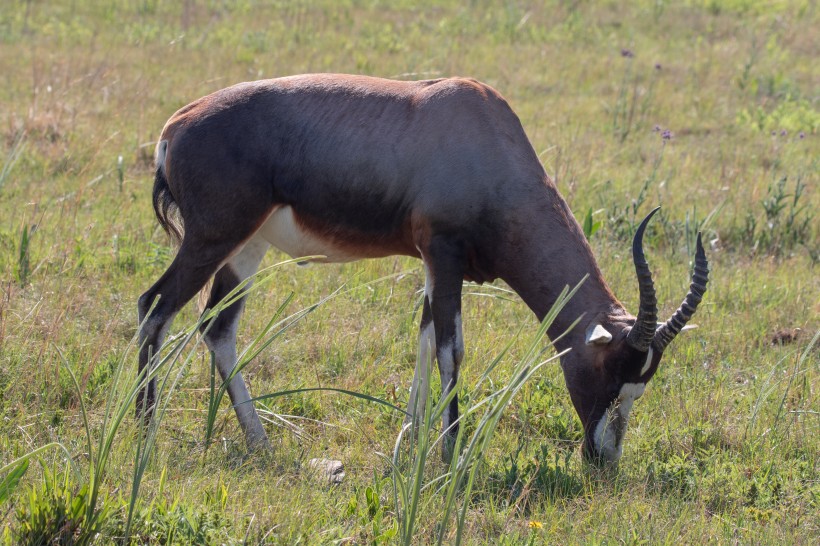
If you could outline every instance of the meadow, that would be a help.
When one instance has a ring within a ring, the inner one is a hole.
[[[0,4],[0,358],[0,542],[7,544],[423,544],[435,542],[473,544],[817,544],[820,540],[820,141],[819,7],[813,0],[640,0],[636,2],[333,0],[42,1],[27,0]],[[176,109],[203,95],[236,82],[308,72],[358,73],[403,79],[466,75],[490,84],[506,97],[587,235],[607,281],[626,307],[636,313],[638,294],[629,244],[637,222],[657,204],[663,207],[647,233],[645,247],[658,289],[661,317],[670,316],[687,291],[696,232],[703,231],[711,270],[709,289],[689,331],[672,343],[646,393],[634,406],[619,469],[600,469],[583,462],[579,447],[582,431],[555,360],[534,368],[553,354],[533,315],[504,285],[465,285],[463,311],[466,351],[460,395],[467,434],[490,429],[463,482],[450,481],[437,453],[435,421],[395,449],[406,405],[415,364],[423,273],[420,262],[405,257],[301,268],[270,251],[241,323],[240,347],[262,350],[242,371],[263,412],[273,451],[249,453],[232,410],[193,331],[200,313],[192,303],[178,316],[160,379],[165,379],[159,426],[140,431],[129,396],[136,381],[136,299],[161,275],[175,253],[151,210],[154,145],[164,122]],[[341,484],[330,485],[308,466],[312,458],[341,459],[347,472]],[[488,422],[480,403],[500,391],[510,395]],[[523,365],[535,373],[517,383]]]

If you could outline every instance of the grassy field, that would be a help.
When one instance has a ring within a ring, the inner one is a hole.
[[[475,77],[499,89],[517,112],[537,152],[580,221],[588,219],[591,244],[611,288],[634,313],[639,298],[628,246],[636,221],[657,204],[664,206],[646,237],[663,316],[671,314],[686,293],[695,234],[703,230],[713,278],[695,321],[701,326],[672,344],[644,397],[635,405],[619,471],[600,471],[582,462],[578,446],[582,432],[556,363],[543,365],[506,408],[469,489],[455,498],[464,520],[444,526],[445,495],[427,486],[408,543],[454,542],[457,528],[464,544],[647,544],[666,543],[815,544],[820,542],[820,312],[820,82],[817,2],[729,0],[609,2],[388,2],[379,0],[43,2],[27,0],[0,6],[0,305],[0,539],[6,543],[51,543],[49,533],[63,532],[63,543],[110,544],[129,527],[132,543],[364,544],[401,542],[408,510],[394,488],[411,471],[389,464],[403,416],[385,405],[329,391],[301,392],[265,401],[273,454],[247,453],[237,421],[225,400],[215,418],[213,442],[204,442],[212,381],[209,357],[200,346],[168,365],[174,385],[153,445],[146,449],[124,396],[135,375],[136,300],[169,264],[174,252],[155,220],[150,202],[154,142],[167,117],[196,97],[239,81],[307,72],[351,72],[406,79],[459,75]],[[314,387],[344,388],[404,407],[413,372],[423,271],[414,259],[392,258],[346,265],[278,267],[250,298],[239,336],[243,348],[254,341],[282,303],[288,316],[332,296],[273,342],[244,371],[254,395]],[[464,302],[463,410],[508,383],[540,327],[528,309],[500,286],[466,286]],[[347,474],[343,484],[330,487],[306,469],[308,460],[319,457],[343,460]],[[433,452],[419,478],[428,483],[449,470]],[[173,325],[178,333],[196,324],[198,311],[190,304]],[[475,384],[492,359],[504,353],[489,382]],[[119,430],[106,416],[125,403]],[[466,429],[476,430],[480,418],[470,416]],[[286,260],[272,251],[264,264]],[[35,451],[28,464],[12,462]]]

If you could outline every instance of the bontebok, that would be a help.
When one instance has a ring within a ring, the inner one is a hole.
[[[637,318],[628,313],[606,285],[581,229],[539,161],[515,113],[497,91],[475,80],[455,78],[410,82],[321,73],[238,84],[203,97],[176,112],[165,125],[157,146],[153,204],[160,224],[181,243],[176,258],[159,280],[140,298],[140,370],[146,370],[151,353],[160,346],[175,313],[214,277],[208,305],[213,306],[254,272],[271,245],[293,256],[325,256],[317,261],[337,262],[406,254],[423,259],[426,281],[417,364],[408,411],[426,407],[418,395],[426,374],[426,351],[434,350],[445,394],[454,387],[464,353],[460,310],[463,279],[484,283],[501,277],[541,320],[563,288],[589,276],[547,332],[554,339],[583,314],[580,324],[555,344],[559,350],[571,348],[561,359],[566,385],[585,429],[584,454],[596,460],[616,461],[620,456],[629,410],[656,371],[663,351],[693,315],[707,286],[707,261],[698,235],[694,277],[686,300],[667,322],[658,326],[654,287],[642,247],[642,237],[651,212],[636,231],[632,250],[641,296]],[[244,303],[238,300],[215,318],[204,336],[223,378],[229,378],[236,361],[236,329]],[[249,446],[268,441],[240,374],[235,374],[227,388]],[[458,399],[454,396],[442,423],[452,439],[458,429]],[[155,397],[152,383],[143,397],[138,411],[150,412]]]

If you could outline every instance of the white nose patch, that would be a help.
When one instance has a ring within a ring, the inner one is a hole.
[[[604,415],[597,425],[593,437],[594,442],[597,453],[605,460],[615,462],[621,457],[624,438],[630,412],[634,401],[644,393],[646,383],[625,383],[616,399],[606,411]]]

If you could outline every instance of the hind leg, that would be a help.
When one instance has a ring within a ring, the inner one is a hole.
[[[268,444],[267,436],[253,404],[248,390],[240,372],[233,372],[237,362],[236,340],[238,325],[244,306],[245,296],[224,309],[215,318],[203,325],[204,339],[208,347],[213,353],[216,367],[224,381],[229,381],[227,390],[244,434],[249,448],[264,447]],[[261,239],[254,238],[245,245],[242,250],[221,267],[215,276],[207,307],[211,310],[227,295],[241,283],[256,272],[261,261],[270,246]],[[245,288],[250,288],[250,283]]]
[[[157,362],[156,355],[175,316],[184,305],[197,294],[222,264],[236,249],[240,242],[212,244],[202,244],[192,237],[186,237],[171,265],[154,285],[139,298],[138,307],[140,329],[139,336],[139,372],[141,377]],[[147,386],[138,395],[136,406],[137,415],[149,419],[152,415],[156,392],[156,379],[151,379]],[[151,308],[156,299],[156,305]]]

